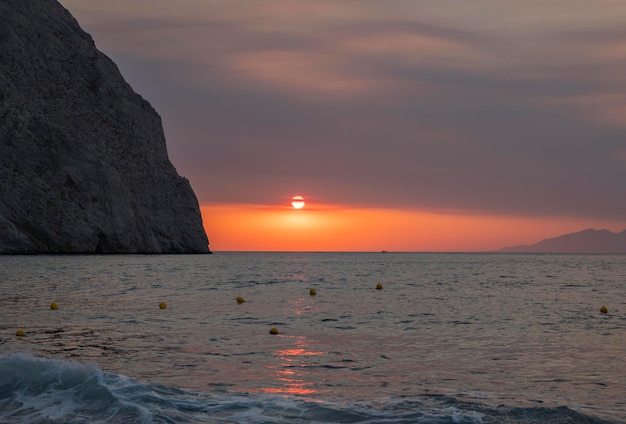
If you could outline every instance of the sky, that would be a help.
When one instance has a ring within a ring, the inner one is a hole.
[[[102,52],[111,58],[134,89],[152,104],[162,118],[170,158],[180,174],[188,178],[198,198],[211,250],[398,251],[483,251],[529,243],[588,228],[626,230],[626,2],[619,0],[530,0],[519,2],[496,0],[343,0],[262,1],[250,0],[61,0]],[[302,195],[307,205],[298,211],[289,205],[293,195]]]

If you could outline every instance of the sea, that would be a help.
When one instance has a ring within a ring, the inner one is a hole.
[[[211,255],[58,255],[0,256],[0,423],[430,423],[626,423],[626,255],[442,253],[217,252]]]

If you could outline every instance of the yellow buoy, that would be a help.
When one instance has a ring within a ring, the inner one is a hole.
[[[601,313],[607,313],[608,311],[609,310],[605,307],[607,306],[602,306],[600,310]]]
[[[161,302],[160,304],[159,302],[159,308],[161,309],[165,309],[167,308],[167,304],[165,302]]]
[[[278,334],[278,329],[274,327],[270,329],[269,332],[271,334]]]
[[[236,299],[237,303],[239,303],[240,304],[245,302],[245,299],[243,297],[239,296]]]
[[[17,336],[21,337],[25,336],[25,331],[22,329],[18,329],[15,334]]]
[[[383,285],[379,282],[376,286],[377,291],[378,290],[382,290],[383,289]]]
[[[59,309],[58,308],[58,306],[57,302],[52,302],[50,305],[50,309],[55,310]]]
[[[309,292],[311,296],[312,295],[313,296],[317,294],[316,289],[314,288],[310,288]]]

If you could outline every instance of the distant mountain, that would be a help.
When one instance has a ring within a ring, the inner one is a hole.
[[[499,250],[500,252],[533,253],[626,253],[626,230],[619,233],[614,233],[605,229],[603,230],[587,229],[579,232],[563,235],[555,238],[547,239],[532,245],[521,245],[510,247],[506,247]]]

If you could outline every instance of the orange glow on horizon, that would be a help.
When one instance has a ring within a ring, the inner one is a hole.
[[[289,204],[278,206],[234,204],[201,204],[204,225],[213,251],[356,251],[454,252],[493,251],[506,246],[535,243],[545,239],[588,228],[607,229],[618,232],[625,228],[625,223],[605,221],[591,223],[587,220],[561,217],[547,218],[483,215],[456,213],[439,213],[416,210],[401,210],[378,208],[353,208],[316,204],[307,201],[307,208],[295,209]]]

